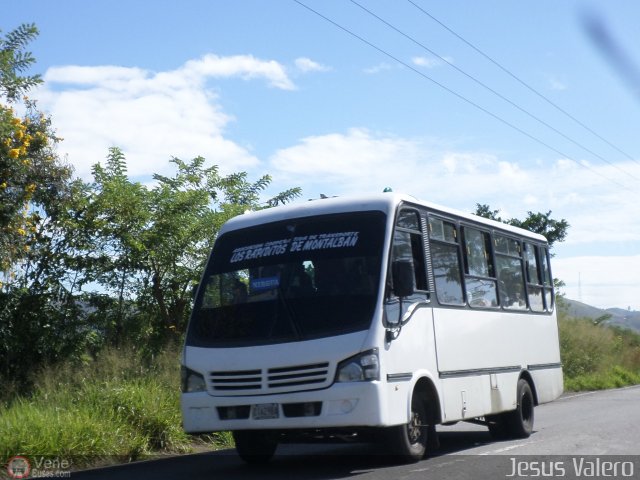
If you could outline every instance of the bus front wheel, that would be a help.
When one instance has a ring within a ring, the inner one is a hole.
[[[395,454],[397,459],[406,462],[416,462],[420,460],[425,456],[427,449],[428,435],[429,429],[427,424],[428,420],[428,412],[424,401],[423,401],[414,394],[412,400],[410,417],[408,423],[394,427],[390,427],[387,433],[386,443],[389,449]]]
[[[278,444],[276,437],[273,433],[265,431],[234,431],[233,436],[237,453],[247,464],[264,464],[270,461],[276,451]]]

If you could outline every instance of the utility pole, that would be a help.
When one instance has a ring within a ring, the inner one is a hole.
[[[581,272],[579,272],[578,285],[578,299],[582,304],[582,293],[581,276]]]

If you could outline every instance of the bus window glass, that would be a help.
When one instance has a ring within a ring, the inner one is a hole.
[[[514,258],[497,255],[496,259],[498,275],[498,279],[501,302],[504,307],[510,309],[527,309],[522,273],[521,260]]]
[[[416,290],[427,290],[426,277],[426,272],[424,258],[423,248],[421,235],[397,230],[394,235],[393,260],[409,260],[413,266],[415,278]]]
[[[366,329],[372,320],[379,288],[386,215],[380,212],[360,212],[309,218],[298,218],[225,233],[216,242],[197,297],[187,335],[187,343],[196,346],[254,345],[295,341]]]
[[[488,234],[479,231],[474,229],[465,228],[464,232],[467,257],[468,275],[487,277],[492,276],[492,272],[490,272],[490,253],[488,250]]]
[[[527,270],[527,282],[534,284],[539,284],[539,278],[538,271],[537,260],[535,252],[535,248],[532,244],[524,243],[524,254]]]
[[[496,282],[493,278],[494,276],[490,248],[490,239],[489,234],[469,227],[464,227],[464,248],[466,272],[465,283],[467,291],[467,300],[471,307],[484,308],[498,307],[498,302]]]
[[[431,249],[432,259],[437,296],[439,303],[459,305],[464,304],[464,301],[458,256],[458,250],[457,246],[446,245],[442,244],[432,244]]]
[[[462,276],[460,268],[459,248],[457,244],[451,244],[438,241],[432,241],[430,245],[434,278],[437,297],[438,301],[443,304],[460,305],[464,304],[464,296],[462,284]],[[440,227],[440,232],[450,232],[449,235],[443,234],[441,238],[456,239],[455,230],[455,225],[437,220],[432,223]]]
[[[544,289],[545,304],[547,311],[552,311],[554,306],[554,287],[553,280],[551,272],[549,265],[549,253],[547,248],[540,248],[540,253],[542,273]]]
[[[249,270],[237,270],[239,271],[212,276],[207,283],[206,287],[202,300],[203,308],[216,308],[245,302],[247,297],[248,291]]]
[[[429,221],[430,235],[432,240],[437,240],[454,243],[457,242],[456,226],[453,224],[436,218],[430,217]]]
[[[512,256],[520,256],[520,245],[518,241],[514,239],[507,237],[496,235],[495,238],[496,252]]]
[[[541,280],[540,270],[538,267],[538,247],[528,243],[524,243],[524,255],[526,263],[527,279],[527,288],[529,300],[529,305],[531,310],[539,312],[545,310],[543,295],[543,289],[541,285]]]
[[[548,311],[552,311],[553,310],[554,302],[554,297],[553,290],[551,289],[545,288],[544,292],[545,294],[545,304]]]
[[[538,312],[544,311],[544,308],[542,292],[542,288],[537,286],[533,286],[529,285],[528,287],[529,301],[531,310]]]
[[[543,284],[546,286],[553,286],[553,281],[551,277],[551,272],[549,266],[547,251],[545,248],[540,250],[542,272]]]
[[[397,223],[397,227],[417,231],[421,231],[420,223],[419,218],[418,212],[414,210],[405,210],[407,209],[401,211],[398,217]]]
[[[494,280],[481,279],[472,277],[468,277],[465,279],[465,283],[467,290],[467,298],[471,307],[487,308],[496,307],[498,306],[497,301],[496,284]]]

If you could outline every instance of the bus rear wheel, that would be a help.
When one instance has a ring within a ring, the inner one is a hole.
[[[237,453],[246,463],[255,465],[268,463],[274,455],[278,445],[277,439],[273,433],[266,431],[234,431],[233,436]]]
[[[527,381],[521,378],[518,382],[517,389],[517,407],[515,411],[505,413],[505,424],[509,435],[513,438],[528,438],[533,431],[534,419],[534,409],[535,403],[533,393],[531,387]]]
[[[410,418],[407,424],[389,428],[386,439],[386,444],[390,451],[394,454],[396,459],[403,462],[416,462],[422,459],[426,455],[429,434],[428,421],[428,412],[425,403],[414,394],[412,400]]]

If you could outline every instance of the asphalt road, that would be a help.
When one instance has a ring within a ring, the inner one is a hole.
[[[558,478],[640,478],[640,386],[608,391],[567,395],[552,403],[536,407],[534,432],[529,439],[495,442],[484,427],[463,423],[450,427],[439,427],[441,449],[417,464],[396,465],[373,445],[281,445],[269,466],[248,467],[231,451],[179,456],[125,465],[73,473],[71,478],[84,480],[121,479],[149,480],[176,479],[198,480],[203,479],[291,479],[314,480],[355,478],[359,480],[432,479],[501,479],[552,476]]]

